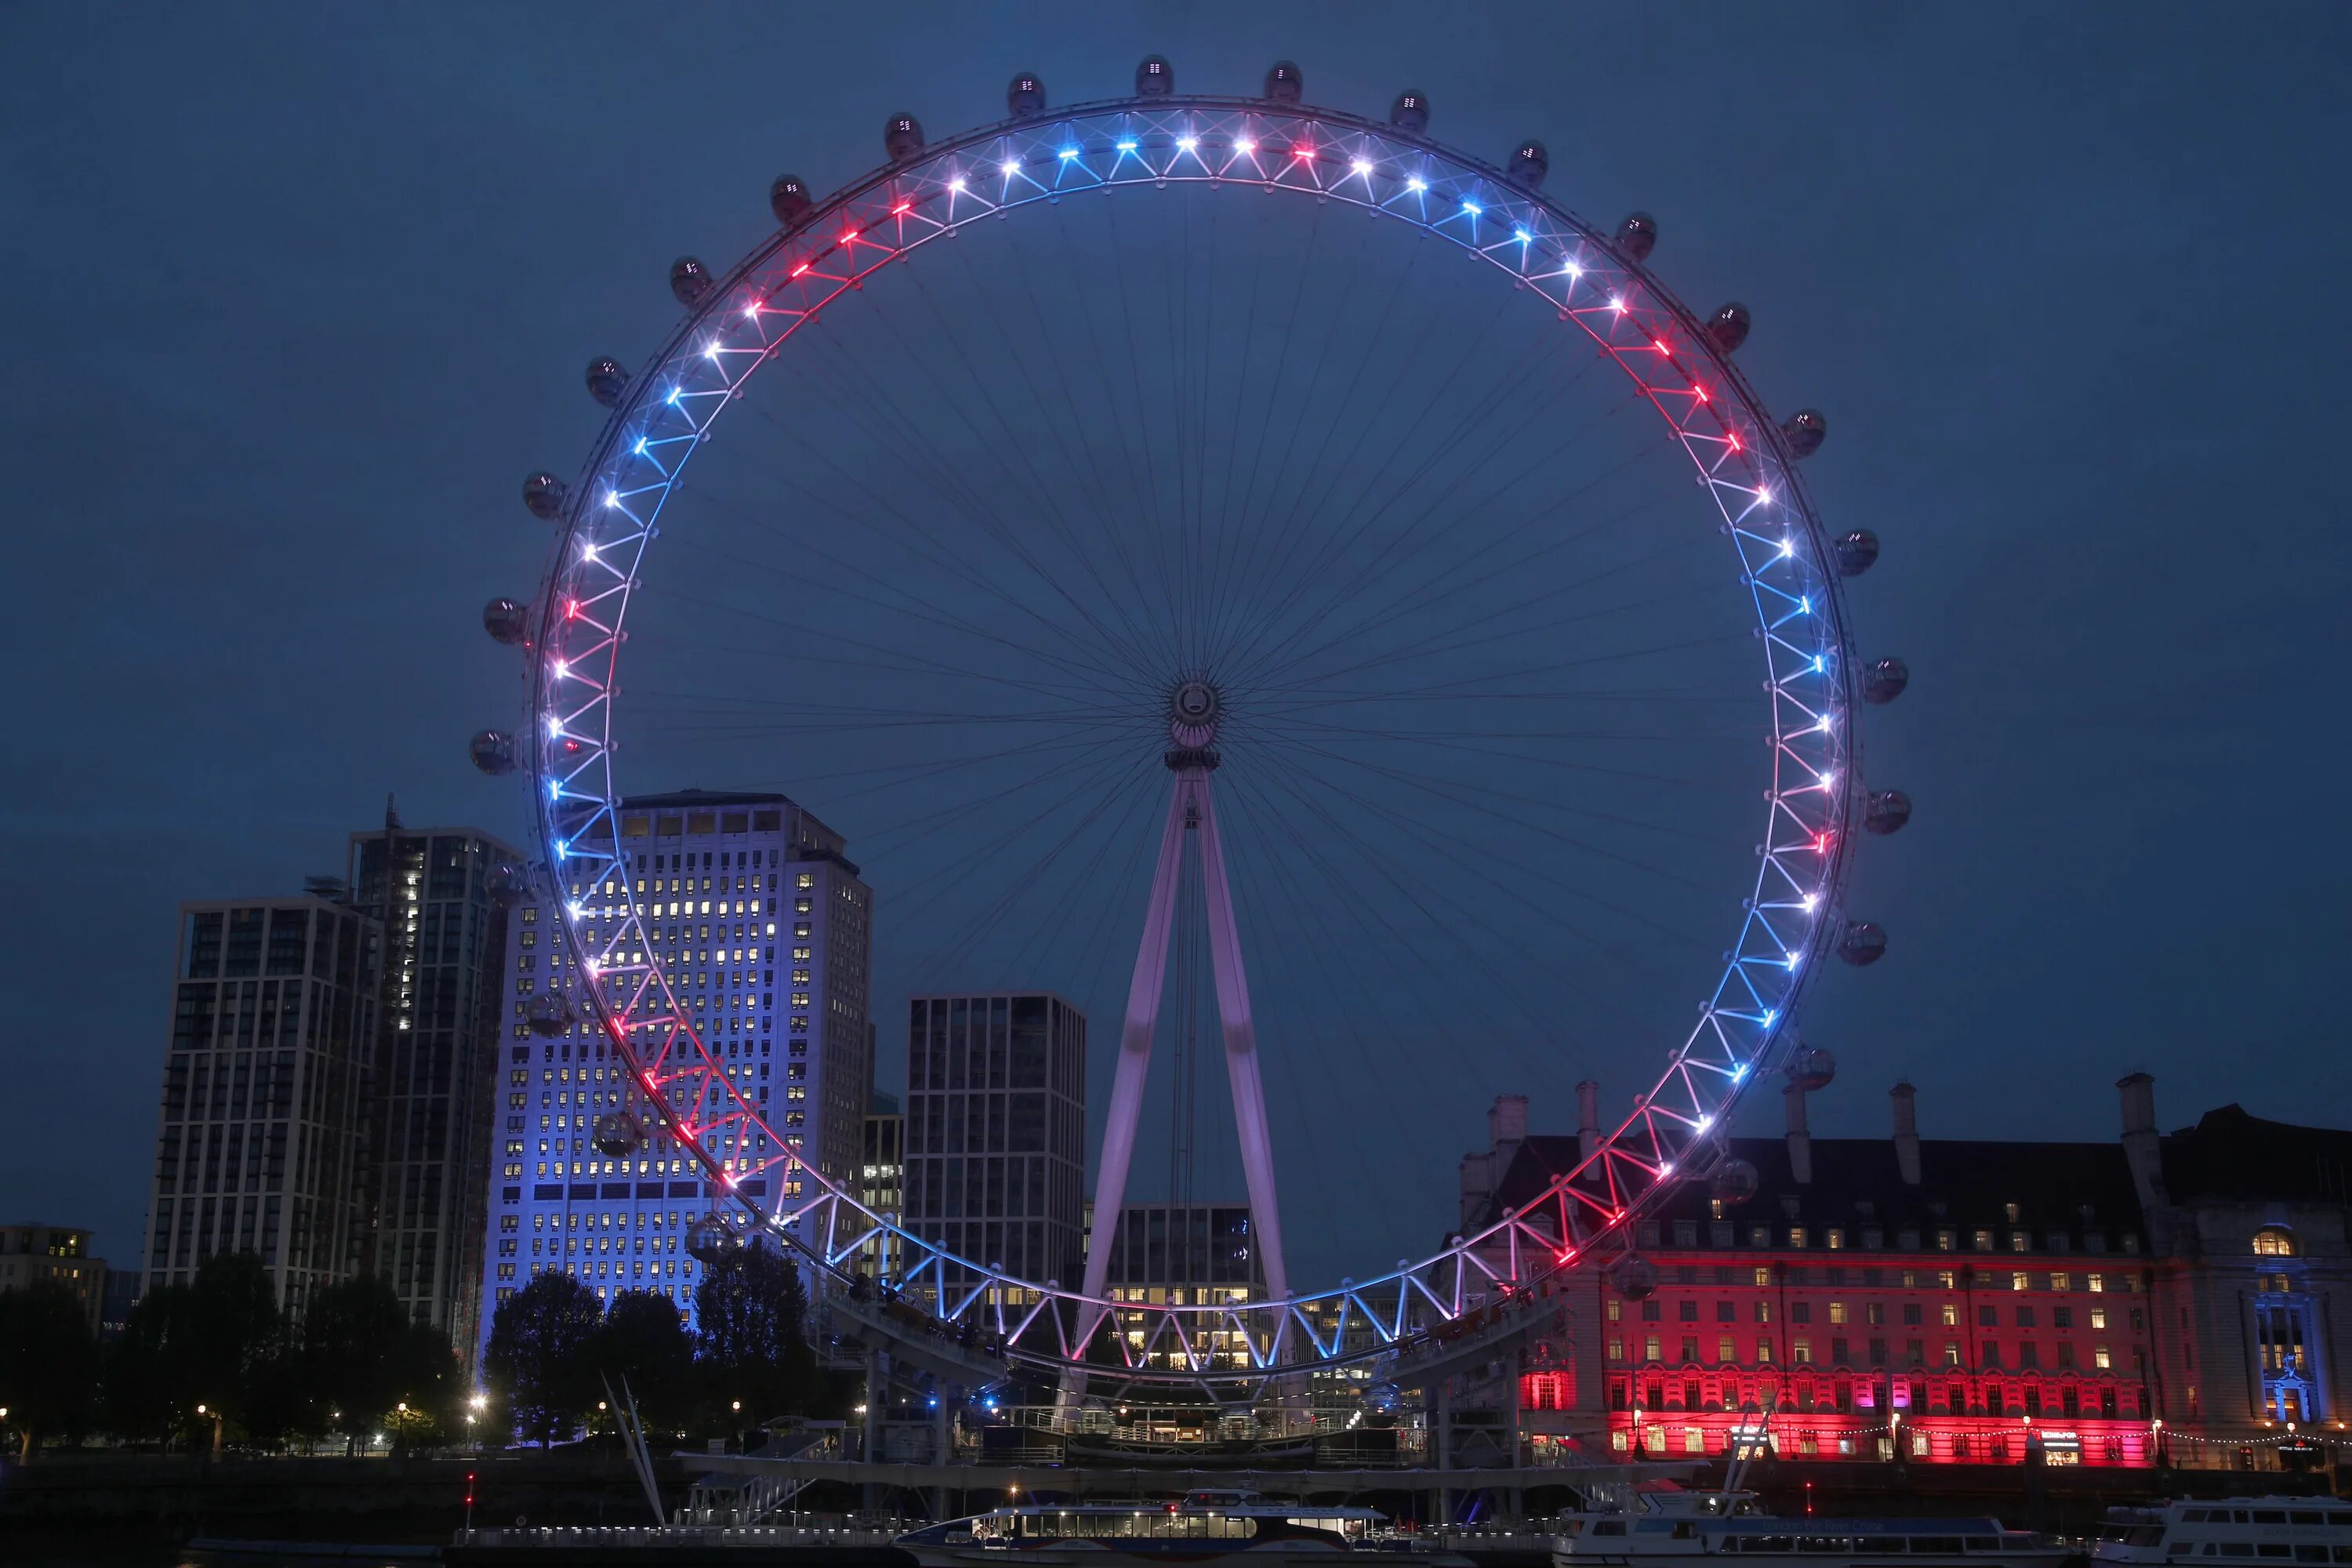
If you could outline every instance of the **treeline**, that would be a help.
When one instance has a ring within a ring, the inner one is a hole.
[[[596,1425],[606,1389],[626,1382],[649,1428],[658,1432],[728,1432],[808,1409],[826,1393],[803,1333],[805,1302],[798,1271],[772,1248],[753,1246],[705,1270],[694,1301],[701,1332],[689,1335],[670,1299],[649,1292],[622,1292],[606,1310],[593,1291],[565,1274],[542,1274],[497,1309],[479,1387],[471,1383],[443,1330],[411,1321],[386,1280],[372,1276],[340,1282],[315,1294],[298,1324],[278,1311],[268,1271],[252,1253],[215,1254],[188,1284],[159,1286],[134,1307],[117,1339],[100,1346],[74,1294],[52,1280],[0,1295],[0,1408],[23,1459],[44,1442],[77,1443],[100,1434],[130,1443],[210,1447],[219,1443],[271,1452],[335,1438],[353,1452],[381,1436],[397,1450],[473,1441],[562,1442]]]

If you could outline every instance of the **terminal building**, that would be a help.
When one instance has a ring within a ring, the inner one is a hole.
[[[497,1131],[488,1147],[489,1222],[478,1354],[499,1303],[541,1272],[570,1273],[605,1300],[625,1290],[667,1294],[690,1320],[699,1266],[685,1250],[686,1231],[711,1206],[698,1165],[660,1130],[593,1016],[547,894],[578,904],[590,941],[625,917],[630,897],[645,910],[644,932],[705,1042],[772,1129],[832,1180],[857,1191],[874,1074],[868,988],[873,898],[840,837],[783,795],[690,791],[625,800],[619,816],[621,868],[594,887],[541,873],[509,922],[496,1073]],[[648,1134],[625,1156],[597,1149],[593,1127],[602,1114],[634,1112]],[[766,1173],[742,1181],[743,1196],[769,1204],[796,1195],[797,1179]],[[748,1166],[772,1153],[747,1133],[711,1152]]]
[[[2021,1462],[2029,1447],[2055,1465],[2269,1467],[2295,1453],[2299,1434],[2342,1426],[2347,1389],[2328,1349],[2352,1331],[2352,1253],[2345,1228],[2352,1134],[2264,1121],[2232,1105],[2170,1135],[2157,1131],[2151,1079],[2137,1073],[2122,1081],[2123,1137],[2113,1142],[2049,1143],[1920,1138],[1912,1088],[1895,1086],[1887,1139],[1813,1138],[1801,1088],[1786,1090],[1783,1137],[1731,1139],[1728,1153],[1757,1171],[1754,1196],[1730,1203],[1694,1182],[1638,1224],[1634,1245],[1649,1268],[1576,1274],[1508,1368],[1454,1399],[1518,1434],[1534,1455],[1564,1444],[1594,1459],[1716,1458],[1758,1443],[1788,1460],[1896,1460],[1914,1465]],[[1463,1225],[1476,1229],[1532,1199],[1600,1140],[1597,1093],[1586,1085],[1575,1136],[1529,1135],[1524,1100],[1497,1101],[1486,1147],[1463,1161]]]

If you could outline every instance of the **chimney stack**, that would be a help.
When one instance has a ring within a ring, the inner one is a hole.
[[[1465,1155],[1460,1164],[1460,1223],[1466,1229],[1485,1218],[1513,1158],[1527,1137],[1528,1100],[1525,1095],[1506,1095],[1496,1098],[1487,1115],[1489,1147],[1485,1151]]]
[[[2168,1203],[2161,1168],[2159,1135],[2157,1131],[2152,1076],[2136,1070],[2117,1081],[2122,1121],[2122,1146],[2144,1211]]]
[[[1800,1185],[1809,1185],[1811,1178],[1811,1142],[1807,1122],[1806,1092],[1792,1080],[1784,1089],[1784,1104],[1787,1115],[1786,1142],[1792,1178]]]
[[[1600,1144],[1601,1135],[1599,1124],[1599,1087],[1596,1081],[1586,1079],[1576,1085],[1579,1113],[1579,1136],[1580,1159],[1591,1159]]]
[[[1890,1091],[1893,1118],[1893,1137],[1901,1180],[1907,1185],[1917,1186],[1921,1182],[1921,1151],[1916,1119],[1916,1088],[1907,1081],[1898,1081]]]

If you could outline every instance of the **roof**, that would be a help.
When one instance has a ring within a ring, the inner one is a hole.
[[[1892,1139],[1811,1138],[1811,1180],[1796,1181],[1785,1137],[1729,1139],[1729,1154],[1757,1167],[1759,1193],[1738,1217],[1783,1219],[1820,1225],[1864,1222],[1897,1226],[2012,1229],[2076,1232],[2094,1226],[2114,1237],[2141,1229],[2140,1211],[2125,1153],[2117,1143],[2006,1142],[1984,1140],[1920,1140],[1921,1184],[1904,1183]],[[1580,1159],[1580,1142],[1572,1135],[1536,1135],[1522,1142],[1498,1184],[1493,1209],[1477,1223],[1490,1223],[1503,1208],[1525,1205]],[[1681,1184],[1654,1214],[1657,1219],[1709,1219],[1711,1195],[1704,1181]]]
[[[2160,1144],[2166,1192],[2175,1205],[2200,1199],[2240,1201],[2311,1201],[2340,1205],[2352,1203],[2352,1131],[2307,1127],[2254,1117],[2234,1103],[2207,1112],[2195,1126],[2166,1135]]]

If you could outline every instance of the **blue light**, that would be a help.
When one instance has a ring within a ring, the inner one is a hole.
[[[1743,1081],[1748,1071],[1748,1063],[1737,1063],[1733,1068],[1731,1076],[1735,1083]]]
[[[1815,655],[1811,661],[1811,668],[1814,672],[1822,672],[1824,666],[1824,661],[1822,656]]]
[[[1778,1014],[1776,1009],[1767,1009],[1763,1015],[1762,1021],[1767,1027],[1773,1026],[1777,1020]]]
[[[1076,148],[1065,148],[1059,151],[1059,157],[1065,161],[1075,160],[1079,154],[1079,150]]]
[[[634,450],[635,455],[644,456],[647,448],[647,443],[646,438],[641,437],[635,441]]]
[[[1521,244],[1528,243],[1531,239],[1531,236],[1528,230],[1523,227],[1515,228],[1515,237]]]
[[[1465,212],[1475,217],[1480,215],[1483,210],[1479,204],[1466,201],[1462,204]]]
[[[678,389],[674,387],[667,394],[666,402],[670,405],[674,405],[678,402],[680,394]]]
[[[1811,608],[1809,595],[1801,598],[1801,612],[1810,614]]]
[[[1119,140],[1116,144],[1118,151],[1123,153],[1128,153],[1135,152],[1138,146],[1137,142],[1131,139]]]
[[[928,1401],[928,1405],[931,1407],[937,1407],[939,1404],[939,1397],[935,1394],[930,1396]]]
[[[551,778],[547,784],[548,794],[551,801],[554,800],[560,797],[562,791],[561,781]]]
[[[556,852],[559,858],[568,858],[570,852],[567,839],[558,839],[555,844]]]

